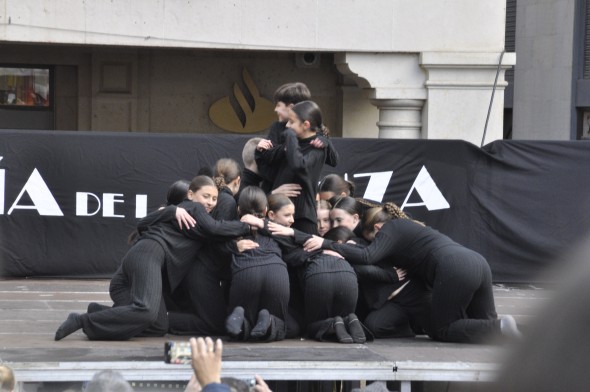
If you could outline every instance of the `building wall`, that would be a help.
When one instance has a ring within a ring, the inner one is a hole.
[[[516,48],[518,59],[515,68],[513,115],[513,139],[567,140],[571,139],[572,107],[572,92],[574,21],[575,2],[571,0],[540,1],[536,0],[517,0]]]
[[[139,2],[103,0],[83,2],[76,0],[0,0],[0,42],[8,42],[2,53],[11,62],[28,61],[76,67],[64,69],[60,80],[77,79],[78,101],[76,110],[72,110],[71,83],[61,97],[55,124],[57,129],[70,129],[72,116],[77,116],[78,129],[120,131],[177,132],[227,132],[210,120],[209,109],[215,101],[228,97],[236,113],[237,90],[244,90],[247,83],[242,70],[247,70],[262,97],[270,99],[275,88],[284,82],[299,81],[307,83],[324,112],[325,122],[334,135],[350,137],[446,138],[463,139],[479,145],[500,52],[504,46],[505,0],[402,1],[378,0],[363,2],[356,0],[304,0],[289,4],[262,0],[242,1],[217,1],[144,0]],[[504,71],[514,63],[514,57],[507,56],[503,62],[486,143],[502,137],[502,119]],[[307,64],[301,62],[301,54],[314,53],[321,61]]]
[[[203,0],[188,1],[172,0],[113,1],[109,0],[80,1],[76,0],[0,0],[0,41],[148,47],[177,47],[266,50],[394,52],[450,51],[502,51],[504,39],[505,0],[489,0],[481,1],[465,0],[441,1],[437,0],[407,1],[375,0],[368,1],[348,0],[302,0],[290,3],[262,0],[234,1],[223,0],[214,2]]]

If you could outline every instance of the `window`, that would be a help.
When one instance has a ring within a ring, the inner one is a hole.
[[[7,108],[38,108],[36,109],[49,108],[52,106],[52,70],[48,67],[14,66],[4,66],[0,65],[0,107]]]

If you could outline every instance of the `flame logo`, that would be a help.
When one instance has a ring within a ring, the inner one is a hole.
[[[243,80],[247,88],[248,96],[244,94],[241,88],[234,82],[233,91],[237,104],[235,108],[230,97],[225,97],[213,103],[209,109],[209,116],[212,122],[219,127],[230,132],[243,133],[253,133],[261,131],[269,127],[276,119],[273,102],[261,96],[248,71],[244,68],[242,72]]]

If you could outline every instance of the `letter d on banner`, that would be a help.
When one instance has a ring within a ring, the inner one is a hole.
[[[100,211],[101,207],[101,202],[99,197],[94,194],[85,192],[76,192],[76,216],[92,216],[96,214]],[[93,212],[89,213],[88,210],[88,196],[92,196],[96,201],[98,205],[97,209]]]

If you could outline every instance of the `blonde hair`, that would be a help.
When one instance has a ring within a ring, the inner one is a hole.
[[[256,137],[248,140],[245,144],[242,151],[242,160],[245,167],[247,168],[251,167],[256,164],[255,159],[255,153],[257,146],[262,139],[261,137]]]
[[[13,370],[9,367],[5,365],[0,365],[0,391],[4,392],[7,391],[9,392],[14,390],[16,384],[14,375]]]
[[[409,219],[420,225],[424,226],[424,223],[419,221],[414,220],[409,217],[393,202],[386,202],[381,205],[364,199],[357,199],[358,202],[367,207],[371,207],[365,211],[363,222],[363,228],[368,232],[372,231],[375,224],[386,222],[393,219]]]

